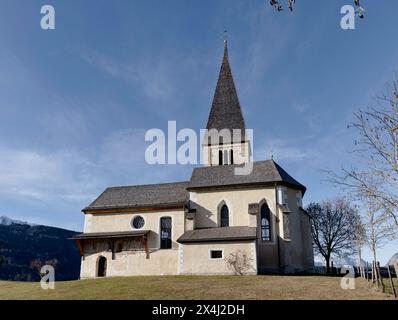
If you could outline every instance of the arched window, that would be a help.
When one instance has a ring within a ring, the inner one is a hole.
[[[98,263],[97,276],[100,277],[104,277],[106,276],[107,266],[107,259],[105,257],[101,256],[102,257],[99,257]]]
[[[261,237],[262,241],[271,241],[271,214],[268,206],[265,202],[261,207]]]
[[[230,163],[231,165],[234,164],[233,150],[231,148],[230,153]]]
[[[223,158],[224,165],[228,165],[229,161],[228,160],[228,150],[224,150],[224,160]]]
[[[171,237],[172,233],[172,221],[171,217],[162,217],[160,220],[160,234],[161,242],[160,249],[171,249],[172,247],[172,241]]]
[[[229,227],[229,211],[228,207],[224,204],[221,208],[220,215],[220,227]]]
[[[219,165],[223,165],[223,154],[221,150],[219,150]]]

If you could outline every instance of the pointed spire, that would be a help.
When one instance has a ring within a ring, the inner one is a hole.
[[[209,117],[207,125],[207,129],[216,129],[218,130],[227,129],[231,130],[231,135],[233,129],[238,129],[242,130],[242,135],[244,135],[245,124],[235,86],[229,61],[228,52],[228,43],[225,31],[224,48],[224,54],[218,80]]]

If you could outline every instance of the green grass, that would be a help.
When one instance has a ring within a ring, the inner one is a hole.
[[[0,299],[106,299],[209,299],[213,300],[222,299],[230,300],[237,299],[323,299],[328,300],[345,299],[390,299],[390,296],[381,292],[362,279],[356,279],[356,290],[343,290],[340,286],[340,278],[319,276],[246,276],[242,277],[234,276],[168,276],[152,277],[125,277],[63,282],[57,282],[54,290],[42,290],[39,283],[6,282],[0,280]]]
[[[385,287],[385,292],[390,295],[393,295],[393,290],[391,284],[391,282],[389,278],[383,278],[383,283]],[[393,278],[393,282],[395,289],[397,296],[398,294],[398,280],[397,278]]]

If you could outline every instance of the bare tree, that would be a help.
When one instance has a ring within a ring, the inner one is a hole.
[[[367,231],[367,243],[373,255],[373,259],[376,263],[378,261],[377,254],[377,250],[385,245],[389,240],[393,240],[396,236],[396,226],[392,224],[391,220],[384,210],[383,206],[380,206],[378,202],[374,199],[370,197],[364,200],[364,202],[366,209],[366,213],[363,218],[364,223]]]
[[[353,238],[358,256],[359,265],[360,271],[361,276],[364,276],[364,267],[362,261],[362,251],[367,242],[367,239],[366,226],[362,219],[362,218],[359,214],[355,216],[353,228],[354,232],[353,234]]]
[[[330,179],[332,182],[344,187],[347,191],[351,191],[354,196],[362,197],[364,195],[371,197],[373,202],[377,202],[394,221],[398,226],[398,75],[384,93],[376,98],[373,106],[355,113],[355,121],[350,127],[354,128],[358,136],[354,143],[356,147],[354,151],[358,156],[357,167],[347,168],[343,168],[340,175],[329,171]]]
[[[232,270],[235,275],[243,275],[247,273],[251,268],[252,263],[252,259],[244,252],[240,250],[238,250],[235,252],[230,254],[225,260],[227,262],[227,266]]]
[[[314,250],[322,255],[326,262],[327,274],[330,274],[330,264],[332,255],[341,256],[355,251],[355,229],[358,218],[358,214],[357,210],[353,208],[347,200],[343,198],[336,198],[338,199],[324,201],[320,204],[316,203],[311,203],[306,209],[312,219],[311,218],[312,233],[314,245]]]

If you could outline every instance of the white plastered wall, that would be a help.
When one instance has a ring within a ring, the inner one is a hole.
[[[107,258],[107,276],[157,275],[165,275],[178,274],[178,259],[180,247],[176,241],[184,232],[184,210],[177,210],[138,212],[119,213],[105,214],[101,213],[95,214],[86,214],[85,219],[85,233],[131,231],[135,230],[131,227],[131,220],[138,215],[142,216],[146,222],[142,230],[151,230],[148,237],[149,259],[146,258],[146,253],[142,251],[127,250],[115,254],[115,259],[112,260],[112,254],[107,243],[104,241],[102,247],[96,247],[94,251],[89,248],[85,248],[86,253],[81,265],[81,278],[92,278],[96,276],[97,272],[97,264],[100,256]],[[160,217],[172,217],[172,249],[160,250]]]
[[[226,261],[230,254],[240,252],[245,254],[248,258],[249,268],[245,270],[245,274],[257,274],[257,261],[255,247],[255,241],[249,242],[229,242],[207,243],[183,244],[182,261],[183,266],[180,270],[182,274],[210,275],[225,274],[234,274],[234,272]],[[220,259],[210,259],[210,250],[221,250],[224,256]]]
[[[275,214],[275,192],[274,188],[263,188],[261,189],[235,189],[219,191],[191,192],[191,198],[192,204],[196,206],[196,228],[206,228],[219,226],[219,214],[220,204],[224,203],[228,206],[230,218],[230,226],[246,226],[257,227],[257,220],[255,215],[250,215],[248,212],[248,204],[253,203],[259,203],[264,200],[266,200],[271,211],[271,212]]]

